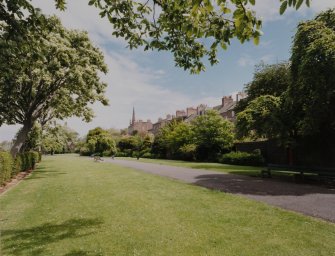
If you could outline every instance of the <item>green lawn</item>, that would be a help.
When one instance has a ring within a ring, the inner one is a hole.
[[[240,197],[199,187],[121,167],[107,163],[96,163],[88,158],[82,158],[73,156],[57,156],[45,158],[33,175],[0,197],[0,214],[1,244],[0,255],[47,255],[68,256],[81,255],[221,255],[303,255],[322,255],[329,256],[335,254],[335,225],[330,223],[282,210]]]
[[[191,168],[198,169],[212,170],[230,173],[245,175],[254,176],[258,176],[260,175],[260,171],[263,167],[241,166],[216,163],[197,162],[193,162],[177,160],[155,159],[151,159],[141,158],[138,160],[136,158],[124,157],[118,157],[118,159],[146,162],[149,163],[161,164],[175,166]]]

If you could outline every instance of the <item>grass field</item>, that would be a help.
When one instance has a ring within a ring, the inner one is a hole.
[[[81,255],[240,255],[319,255],[335,255],[335,225],[315,219],[272,207],[237,196],[209,190],[106,163],[96,163],[89,159],[70,155],[46,157],[35,172],[27,179],[4,194],[0,196],[0,227],[1,231],[0,242],[0,255],[45,255],[70,256]]]
[[[224,172],[245,175],[253,176],[257,176],[260,174],[260,170],[264,167],[241,166],[216,163],[197,162],[193,162],[177,160],[155,159],[140,158],[138,161],[136,158],[124,157],[118,157],[118,159],[146,162],[147,163],[151,163],[167,165],[183,167],[198,169],[212,170]]]

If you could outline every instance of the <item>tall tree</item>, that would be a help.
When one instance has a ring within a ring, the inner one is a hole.
[[[290,62],[283,62],[277,64],[267,65],[263,63],[256,65],[254,75],[252,81],[245,86],[245,90],[247,94],[246,98],[239,101],[234,109],[237,113],[242,111],[246,109],[249,103],[259,97],[265,95],[269,95],[277,97],[281,97],[287,90],[291,83],[291,77]]]
[[[196,117],[192,122],[192,127],[194,139],[194,143],[197,148],[197,159],[202,160],[217,160],[217,156],[227,151],[232,147],[234,138],[233,129],[233,124],[229,121],[221,117],[217,112],[213,110],[209,110],[203,115]]]
[[[87,138],[86,140],[87,146],[91,153],[98,153],[101,157],[105,153],[109,155],[112,155],[116,153],[116,145],[114,140],[108,130],[105,130],[99,127],[93,129],[88,132]]]
[[[233,37],[242,42],[253,39],[257,45],[261,32],[261,21],[256,18],[256,14],[250,7],[256,4],[256,0],[217,0],[213,1],[205,0],[150,0],[146,1],[136,0],[115,1],[105,0],[89,0],[88,4],[94,6],[100,10],[100,16],[107,18],[112,25],[114,36],[125,38],[130,48],[144,47],[145,50],[152,49],[171,51],[174,55],[176,65],[195,72],[199,72],[204,69],[203,58],[207,57],[211,64],[217,63],[217,53],[218,47],[226,49]],[[34,13],[34,9],[28,0],[0,0],[0,16],[5,22],[13,24],[12,19],[13,15],[23,17],[22,8]],[[310,0],[277,0],[281,2],[280,13],[284,12],[288,6],[299,8],[304,1],[309,6]],[[63,10],[66,8],[65,0],[55,0],[56,7]]]
[[[321,13],[313,20],[300,23],[293,42],[291,62],[292,62],[292,76],[293,82],[288,92],[292,114],[295,118],[296,124],[299,134],[304,136],[313,134],[324,137],[325,141],[329,141],[329,136],[335,139],[335,38],[335,8]]]
[[[89,105],[99,100],[105,106],[107,102],[104,96],[106,84],[100,81],[98,72],[107,73],[107,68],[104,62],[102,53],[91,43],[86,32],[65,29],[56,17],[47,18],[41,15],[41,22],[36,28],[36,24],[22,23],[23,30],[18,34],[12,33],[9,25],[1,24],[0,43],[1,54],[0,59],[0,126],[5,123],[10,124],[22,124],[23,126],[11,150],[12,155],[17,155],[35,121],[41,118],[45,120],[52,118],[63,119],[74,115],[80,117],[87,121],[91,120],[93,113]]]

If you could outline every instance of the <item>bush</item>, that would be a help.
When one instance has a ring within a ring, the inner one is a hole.
[[[4,184],[11,179],[12,172],[13,166],[13,159],[9,152],[2,151],[4,152],[0,152],[0,185],[2,185]]]
[[[149,152],[147,152],[142,155],[140,156],[143,158],[152,158],[152,154]]]
[[[220,162],[226,164],[238,165],[242,165],[259,166],[264,164],[264,159],[259,150],[256,150],[252,153],[242,152],[236,151],[238,152],[232,152],[222,155]]]
[[[125,152],[118,152],[114,155],[117,157],[128,157],[128,154]]]
[[[17,156],[14,161],[12,171],[12,177],[13,177],[18,174],[18,173],[22,171],[22,161],[20,156]]]
[[[18,155],[17,154],[17,158],[20,158],[21,164],[20,172],[21,171],[27,171],[35,168],[36,163],[38,163],[40,158],[39,153],[35,151],[28,151],[30,152],[25,152]],[[18,159],[17,161],[19,161]]]

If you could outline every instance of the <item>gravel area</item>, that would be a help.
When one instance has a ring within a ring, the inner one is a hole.
[[[303,184],[299,184],[291,182],[274,179],[265,179],[254,177],[245,176],[205,170],[179,167],[133,161],[105,158],[105,161],[153,174],[163,176],[212,189],[216,189],[222,191],[243,196],[289,210],[295,211],[307,215],[324,219],[335,223],[335,188],[328,188],[315,185]]]

